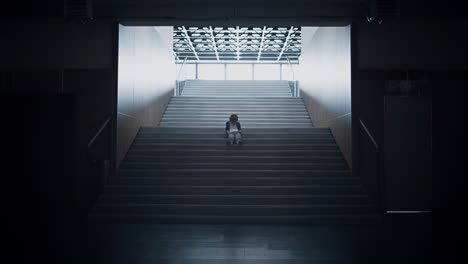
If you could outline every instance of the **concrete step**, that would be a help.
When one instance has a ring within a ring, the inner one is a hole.
[[[292,105],[297,104],[301,104],[304,102],[301,100],[285,100],[282,98],[273,97],[272,99],[258,98],[246,98],[242,97],[234,99],[235,98],[216,98],[214,97],[206,98],[206,100],[202,100],[205,98],[197,97],[192,98],[186,97],[177,97],[181,99],[173,99],[168,102],[171,104],[180,103],[193,104],[220,104],[233,103],[233,102],[241,104],[259,104],[264,105],[275,104]]]
[[[253,85],[244,87],[243,86],[233,85],[225,86],[227,85],[215,85],[213,86],[185,86],[182,91],[182,93],[192,90],[206,92],[234,92],[238,91],[253,92],[259,91],[263,96],[269,96],[269,92],[291,92],[291,88],[284,86],[257,86]]]
[[[263,96],[267,95],[270,96],[277,95],[281,95],[287,97],[291,95],[291,92],[286,89],[259,89],[255,87],[251,87],[248,89],[242,89],[238,87],[226,88],[220,88],[216,88],[208,89],[196,89],[184,88],[182,95],[198,94],[202,95],[231,94],[235,96],[239,96],[243,97],[247,95],[256,95]]]
[[[252,106],[246,107],[239,107],[238,105],[230,103],[225,103],[221,102],[214,106],[207,105],[202,107],[198,105],[194,105],[178,103],[174,104],[172,103],[167,106],[166,110],[175,110],[192,109],[196,109],[200,111],[213,110],[217,110],[220,112],[229,112],[232,110],[236,110],[249,113],[254,113],[259,111],[261,112],[268,111],[283,112],[281,111],[292,112],[298,112],[307,111],[306,107],[303,105],[289,104],[291,105],[278,106],[273,103],[269,105],[265,104],[265,105]],[[219,106],[219,110],[215,108]]]
[[[284,123],[302,123],[304,122],[309,123],[311,119],[305,118],[298,119],[286,118],[264,118],[248,116],[243,116],[242,121],[239,117],[239,122],[245,123],[254,122],[268,122],[275,123],[273,122]],[[207,118],[201,117],[196,118],[184,117],[171,117],[164,115],[162,122],[177,122],[175,121],[184,122],[193,122],[194,120],[201,123],[206,122],[227,122],[228,118],[226,116],[222,117]]]
[[[303,106],[296,102],[285,102],[283,103],[267,101],[263,102],[243,102],[245,101],[238,102],[232,101],[228,102],[224,102],[220,101],[216,100],[218,101],[208,102],[202,102],[186,101],[188,102],[180,101],[171,101],[169,102],[169,106],[179,105],[182,106],[217,106],[234,105],[237,107],[244,106],[242,107],[255,106],[275,107],[282,106]]]
[[[247,159],[257,160],[262,158],[275,159],[282,159],[286,160],[290,157],[293,159],[301,157],[313,159],[317,157],[340,159],[342,158],[342,154],[338,149],[332,150],[312,150],[308,151],[302,150],[251,150],[250,151],[231,148],[233,149],[209,149],[211,148],[197,150],[183,149],[169,150],[167,149],[151,148],[144,149],[132,147],[127,154],[128,157],[135,156],[160,157],[174,157],[175,159],[180,158],[197,157],[202,156],[210,159],[216,157],[231,157],[232,159],[239,157],[244,159],[249,158]]]
[[[274,121],[281,120],[306,120],[310,121],[309,115],[283,114],[269,114],[265,113],[261,114],[259,113],[245,114],[241,114],[237,113],[239,120],[245,121],[248,120],[270,120]],[[196,113],[189,112],[185,113],[167,113],[163,115],[163,120],[172,119],[189,119],[193,120],[195,119],[214,120],[223,120],[227,121],[231,114],[227,113],[226,114],[208,113]]]
[[[238,169],[234,170],[218,169],[181,169],[179,168],[175,169],[138,169],[119,169],[119,177],[331,177],[351,177],[349,169],[331,170],[332,169],[301,170],[286,169],[282,170],[262,169],[264,170],[257,169],[253,170],[249,169]]]
[[[166,155],[146,155],[130,153],[124,159],[125,162],[167,162],[176,161],[182,163],[188,162],[189,163],[209,161],[212,162],[225,162],[227,161],[237,163],[279,163],[283,162],[290,163],[302,163],[306,162],[315,163],[321,162],[326,163],[342,163],[346,161],[340,156],[291,156],[287,157],[263,156],[239,156],[227,155],[223,156],[219,155],[215,156],[190,156],[174,155],[170,156]]]
[[[182,96],[201,96],[214,97],[218,96],[223,97],[230,96],[237,97],[235,96],[242,97],[249,97],[253,96],[262,97],[266,96],[273,97],[292,97],[291,93],[288,91],[258,91],[254,90],[252,91],[248,91],[238,90],[237,88],[233,88],[225,91],[221,90],[204,91],[194,90],[187,89],[182,92]],[[238,100],[241,101],[243,100]]]
[[[90,215],[88,219],[93,222],[108,223],[128,223],[151,224],[240,224],[262,225],[266,224],[287,225],[296,224],[305,225],[318,224],[335,225],[344,225],[368,226],[371,224],[376,225],[382,222],[382,218],[378,214],[370,213],[334,214],[295,215],[269,216],[247,216],[237,215],[233,216],[211,215],[174,215],[152,214],[119,214],[111,213],[107,214],[96,213]]]
[[[233,108],[237,108],[238,104],[232,104],[232,102],[226,102],[218,101],[214,102],[206,103],[190,102],[174,101],[169,103],[168,106],[172,107],[175,106],[191,105],[195,106],[190,108],[200,108],[197,106],[204,106],[204,107],[212,105],[219,105],[230,106]],[[280,105],[275,102],[267,102],[257,103],[259,104],[252,102],[247,102],[242,104],[242,105],[253,106],[261,106],[265,108],[272,109],[274,109],[274,107]],[[281,106],[290,107],[302,108],[306,109],[304,105],[293,103],[286,103]],[[249,111],[249,109],[245,109],[244,111]],[[250,112],[254,112],[256,111],[251,110]],[[253,104],[251,105],[248,104]]]
[[[223,144],[228,140],[225,138],[212,138],[201,136],[196,137],[172,138],[136,138],[134,141],[135,144],[154,143],[169,143],[202,144],[206,143],[213,144]],[[283,139],[271,138],[251,138],[247,136],[243,138],[243,144],[272,144],[276,143],[280,140],[282,141],[281,144],[302,144],[300,143],[309,144],[332,144],[336,141],[332,138],[307,138],[309,139],[301,138],[296,139],[294,138]]]
[[[114,204],[123,203],[154,204],[241,204],[255,204],[259,205],[266,204],[317,204],[321,203],[326,204],[364,204],[369,202],[368,196],[364,194],[346,195],[335,194],[335,195],[328,194],[316,195],[223,195],[195,195],[191,194],[185,195],[174,195],[170,194],[166,195],[158,194],[113,194],[109,193],[102,196],[99,201],[103,203],[116,203]]]
[[[251,117],[246,116],[242,116],[242,120],[239,116],[239,121],[243,128],[252,127],[259,127],[267,125],[270,125],[273,130],[276,124],[278,127],[282,127],[289,128],[284,125],[291,125],[293,129],[298,126],[303,126],[310,127],[311,121],[308,119],[302,118],[304,119],[278,119]],[[227,117],[213,118],[180,118],[164,117],[160,122],[160,126],[166,126],[162,124],[192,124],[196,122],[199,126],[203,125],[207,125],[206,127],[213,125],[219,126],[219,124],[222,124],[223,129],[228,119]]]
[[[288,215],[303,215],[337,213],[347,214],[354,213],[369,213],[374,209],[373,206],[366,204],[324,204],[302,205],[297,205],[293,204],[289,205],[252,205],[212,204],[208,205],[204,204],[138,204],[132,203],[130,204],[100,204],[94,209],[101,213],[117,213],[139,214],[143,213],[148,214],[159,214],[188,215],[192,214],[199,215],[216,215],[233,216],[240,215],[249,216]]]
[[[169,140],[174,139],[195,138],[218,139],[225,139],[226,137],[223,129],[219,129],[216,133],[211,132],[203,133],[204,132],[196,133],[192,133],[184,131],[180,131],[180,133],[159,132],[150,133],[142,132],[140,131],[137,136],[138,139],[167,139]],[[305,140],[312,139],[334,139],[332,135],[327,133],[301,134],[273,134],[267,133],[263,134],[257,133],[251,133],[248,131],[243,133],[243,138],[252,140],[261,139],[275,140],[280,139],[285,140],[293,138],[294,139],[301,139]]]
[[[244,88],[245,87],[257,86],[264,87],[269,87],[267,86],[276,87],[289,87],[289,83],[272,83],[274,82],[266,83],[246,83],[226,82],[222,83],[220,82],[216,82],[210,83],[212,82],[201,83],[197,83],[189,82],[184,85],[186,86],[193,87],[191,86],[200,87],[227,87],[236,86]]]
[[[228,91],[234,91],[257,92],[263,92],[267,94],[270,92],[290,92],[290,88],[288,86],[266,85],[251,85],[247,86],[233,85],[220,85],[204,86],[200,86],[190,85],[188,86],[184,86],[183,91],[200,91],[205,92]]]
[[[241,146],[226,146],[225,144],[221,144],[215,143],[210,144],[206,143],[200,144],[190,144],[168,143],[156,143],[134,144],[131,147],[131,151],[136,150],[150,150],[154,149],[165,150],[203,150],[207,149],[216,150],[227,150],[227,151],[231,150],[235,151],[252,150],[258,151],[277,150],[287,151],[294,150],[339,150],[337,144],[288,144],[279,142],[276,144],[245,144]]]
[[[202,85],[200,86],[207,85],[237,85],[241,86],[254,85],[281,85],[285,86],[289,85],[287,81],[270,81],[242,80],[207,80],[205,81],[186,81],[186,85]]]
[[[223,162],[197,162],[187,163],[189,162],[180,163],[176,161],[170,162],[141,162],[124,161],[120,166],[121,169],[219,169],[234,170],[242,168],[243,169],[292,169],[303,170],[326,169],[339,170],[348,168],[346,163],[326,163],[322,162],[312,163],[273,163],[269,162],[265,163],[231,163],[228,159]]]
[[[182,109],[184,108],[176,108],[172,109],[166,109],[164,115],[173,114],[191,115],[210,114],[218,114],[223,116],[227,119],[230,115],[234,113],[240,116],[249,115],[253,116],[258,115],[284,115],[288,116],[295,115],[295,116],[306,115],[308,114],[306,109],[294,109],[276,110],[272,109],[272,110],[263,109],[259,110],[237,109],[228,109],[220,110],[216,111],[212,109],[198,108]]]
[[[309,117],[302,114],[301,115],[287,114],[281,114],[284,116],[281,116],[274,114],[274,116],[265,116],[264,113],[242,114],[235,111],[229,113],[223,114],[215,114],[215,112],[201,113],[194,113],[194,111],[185,111],[187,112],[171,113],[165,113],[161,121],[162,122],[170,120],[181,120],[188,119],[193,122],[194,121],[211,121],[209,120],[218,121],[222,121],[227,122],[231,114],[237,114],[239,122],[256,122],[257,120],[273,122],[284,123],[289,120],[296,121],[305,120],[310,121]],[[207,114],[210,116],[203,116]]]
[[[184,85],[184,88],[190,88],[195,87],[203,89],[207,89],[214,88],[212,89],[221,88],[229,88],[234,87],[243,89],[250,88],[260,88],[287,89],[290,87],[289,84],[266,83],[234,83],[220,83],[214,84],[206,83],[202,84],[192,83],[188,83]]]
[[[248,128],[269,128],[273,127],[278,128],[306,128],[313,127],[311,123],[306,124],[284,123],[273,123],[269,122],[261,123],[247,123],[243,122],[242,127],[243,129]],[[199,126],[215,128],[217,127],[224,126],[224,122],[222,123],[199,123],[195,122],[191,123],[185,122],[165,122],[161,121],[160,126],[169,127],[179,127],[183,128],[188,127],[194,127]]]
[[[105,193],[144,194],[187,194],[220,195],[287,195],[337,194],[344,195],[364,194],[362,187],[358,184],[354,185],[346,184],[344,185],[328,185],[318,186],[310,185],[306,186],[302,185],[290,186],[225,186],[214,186],[210,185],[202,186],[189,185],[191,186],[175,185],[113,185],[105,186]]]
[[[257,84],[251,85],[253,84],[247,85],[231,84],[209,85],[199,85],[187,84],[189,85],[185,85],[183,89],[189,89],[210,90],[228,90],[232,89],[249,90],[256,90],[256,89],[268,91],[269,90],[290,90],[290,89],[289,85],[279,85],[269,84],[271,85],[265,84]]]
[[[232,83],[231,84],[227,83],[209,84],[210,83],[200,84],[189,83],[184,85],[184,89],[187,88],[213,89],[221,89],[238,88],[243,89],[254,88],[252,89],[258,88],[262,88],[283,89],[290,89],[290,88],[289,84],[265,83],[261,84],[250,83],[246,84]]]
[[[252,128],[248,130],[250,134],[259,134],[263,135],[268,134],[274,135],[279,134],[291,134],[295,136],[298,134],[327,134],[331,135],[331,132],[329,128],[318,128],[314,127],[312,128],[306,128],[302,129],[292,128],[277,128],[273,129],[257,128]],[[217,128],[191,127],[186,128],[182,129],[178,128],[171,128],[155,126],[144,126],[140,128],[139,133],[175,133],[179,134],[188,133],[200,133],[204,134],[211,133],[219,133],[221,129]],[[224,126],[221,131],[224,133]]]
[[[193,176],[189,177],[185,176],[161,177],[148,177],[128,176],[126,177],[120,176],[113,180],[110,184],[125,185],[185,185],[189,186],[193,185],[232,186],[244,186],[265,185],[269,186],[298,185],[315,185],[317,186],[330,185],[359,184],[359,179],[351,177],[291,177],[293,176],[271,177],[266,176],[260,177],[228,177],[224,176],[214,177]]]
[[[263,94],[259,94],[253,95],[243,96],[239,94],[228,95],[220,94],[201,95],[188,95],[187,96],[194,97],[205,97],[203,98],[210,97],[227,97],[225,98],[238,97],[252,98],[261,97],[265,97],[265,94],[261,93]],[[285,98],[285,96],[283,95],[276,95],[278,96],[272,95],[268,95],[272,97]],[[182,97],[187,95],[181,94]],[[290,96],[289,94],[288,96]]]
[[[187,80],[187,82],[198,83],[205,83],[203,82],[210,83],[288,83],[288,81],[286,80],[209,80],[201,79],[198,79],[194,80]]]
[[[213,97],[207,98],[207,100],[218,100],[229,101],[241,99],[247,101],[262,101],[267,100],[267,101],[288,102],[303,102],[303,98],[299,97],[288,97],[282,98],[270,97],[266,95],[266,96],[262,97],[254,98],[251,99],[242,97],[234,97],[230,98],[220,97],[219,98]],[[173,96],[169,99],[176,101],[181,100],[181,101],[192,100],[196,100],[200,101],[201,99],[203,102],[203,99],[198,97],[193,97],[193,98],[185,96],[183,97],[177,96]]]
[[[265,101],[261,101],[257,102],[251,101],[244,101],[241,99],[237,100],[239,101],[230,100],[232,101],[223,101],[219,100],[208,102],[201,102],[190,100],[192,101],[175,101],[173,100],[169,102],[169,106],[177,105],[181,105],[181,106],[185,105],[204,106],[221,105],[250,106],[263,106],[267,107],[286,106],[304,106],[302,102],[285,102]]]

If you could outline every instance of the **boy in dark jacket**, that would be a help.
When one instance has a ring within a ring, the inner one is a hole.
[[[225,128],[227,136],[228,139],[227,144],[231,145],[236,144],[240,145],[242,142],[241,143],[242,138],[241,133],[241,125],[239,121],[238,123],[238,117],[236,114],[232,114],[229,119],[230,120],[226,122],[226,128]]]

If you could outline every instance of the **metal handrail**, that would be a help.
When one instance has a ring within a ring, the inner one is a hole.
[[[186,56],[184,60],[179,68],[176,78],[176,80],[179,80],[181,72],[182,72],[182,68],[183,68],[187,61],[188,56],[187,58]]]
[[[176,83],[174,92],[174,96],[180,96],[180,95],[182,92],[182,88],[180,83],[181,83],[180,77],[182,70],[182,69],[186,63],[188,57],[185,57],[185,58],[180,67],[179,68],[176,78]]]
[[[295,81],[295,76],[293,68],[288,55],[287,57],[286,55],[287,62],[291,70],[293,77],[293,81]]]
[[[379,210],[383,213],[385,213],[385,201],[383,197],[383,190],[385,190],[385,182],[383,176],[383,158],[382,151],[380,147],[368,129],[363,120],[359,118],[359,122],[361,126],[372,143],[375,149],[376,158],[377,162],[377,201]]]
[[[298,96],[297,86],[294,70],[290,61],[289,56],[286,56],[287,62],[291,70],[293,78],[293,96],[298,97],[299,95]]]
[[[89,149],[94,143],[98,137],[106,127],[109,123],[111,121],[112,117],[110,114],[104,121],[97,132],[89,142],[87,146],[88,146]]]
[[[376,151],[380,151],[380,147],[379,146],[372,135],[367,128],[367,127],[362,120],[363,119],[359,119],[359,121],[362,127],[368,136],[371,140],[373,144],[376,149]]]

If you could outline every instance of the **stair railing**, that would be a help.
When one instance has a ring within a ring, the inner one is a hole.
[[[94,143],[98,137],[107,126],[110,122],[112,118],[112,117],[110,114],[103,122],[95,134],[92,138],[88,143],[88,149],[91,148]]]
[[[290,61],[289,56],[286,56],[287,62],[291,71],[292,75],[292,86],[290,81],[289,83],[290,83],[291,94],[292,92],[293,97],[299,97],[299,92],[296,77],[295,79],[295,75],[293,67]]]
[[[187,57],[185,57],[185,58],[178,70],[178,72],[176,78],[176,83],[175,87],[174,96],[180,96],[182,93],[183,89],[185,85],[185,80],[181,80],[181,75],[183,67],[185,66],[187,61]]]
[[[99,148],[103,149],[102,148],[102,143],[107,144],[107,146],[111,146],[110,126],[113,120],[112,115],[108,115],[100,125],[100,126],[92,130],[92,132],[96,131],[91,139],[87,145],[87,158],[90,170],[89,173],[90,180],[91,186],[90,184],[89,203],[90,207],[96,200],[98,196],[102,194],[105,184],[109,183],[110,176],[113,172],[113,163],[111,159],[112,154],[111,152],[112,150],[107,149],[106,153],[99,152]],[[96,155],[96,151],[97,149],[99,154]],[[102,137],[107,135],[107,139]],[[106,142],[102,140],[108,140]]]
[[[359,122],[361,130],[366,137],[369,142],[371,143],[373,150],[372,150],[375,155],[376,164],[376,169],[377,175],[374,175],[377,177],[376,182],[374,188],[376,188],[376,194],[377,209],[380,213],[384,213],[385,211],[384,196],[383,198],[385,188],[383,174],[383,152],[381,148],[376,141],[370,132],[362,119],[359,119]],[[359,140],[359,147],[362,148],[363,146],[362,142]],[[362,178],[362,168],[358,168]],[[372,186],[368,186],[368,188],[373,188]],[[373,177],[372,173],[369,177]]]

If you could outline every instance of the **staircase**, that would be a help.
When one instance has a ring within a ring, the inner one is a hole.
[[[182,92],[182,96],[214,97],[290,97],[291,93],[288,81],[246,81],[242,80],[238,81],[227,81],[187,80]]]
[[[218,128],[218,131],[224,132],[225,123],[231,114],[237,114],[243,128],[311,128],[312,126],[308,112],[303,102],[302,98],[288,97],[283,98],[267,97],[243,98],[245,97],[195,97],[181,96],[179,97],[172,97],[160,123],[160,127],[209,127]]]
[[[323,223],[362,223],[375,218],[375,207],[364,191],[358,179],[351,177],[349,169],[329,129],[313,128],[301,98],[257,96],[250,97],[230,97],[220,94],[214,97],[201,97],[197,94],[172,98],[162,119],[159,127],[142,127],[120,167],[119,174],[105,189],[89,218],[99,221],[166,223],[300,224]],[[225,146],[224,125],[231,113],[237,113],[244,132],[242,146]]]

